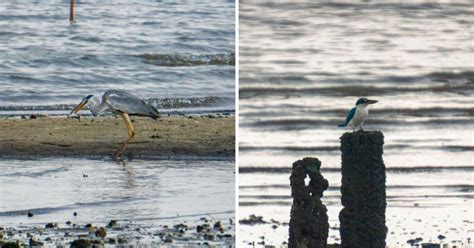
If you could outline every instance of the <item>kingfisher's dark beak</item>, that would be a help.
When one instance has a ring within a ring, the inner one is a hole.
[[[70,115],[76,113],[85,107],[87,103],[87,100],[82,100],[70,113]]]
[[[368,99],[367,104],[374,104],[378,102],[377,100],[369,100]]]

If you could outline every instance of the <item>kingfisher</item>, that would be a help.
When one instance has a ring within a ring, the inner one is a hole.
[[[363,131],[363,126],[364,122],[368,117],[368,105],[373,104],[379,102],[376,100],[372,100],[365,98],[361,98],[357,100],[357,101],[354,108],[351,109],[347,114],[345,123],[338,125],[338,127],[344,127],[348,126],[352,127],[352,128],[354,132],[356,128],[361,128],[359,129]]]

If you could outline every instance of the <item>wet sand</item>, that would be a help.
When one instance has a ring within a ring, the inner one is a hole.
[[[95,157],[112,156],[116,150],[127,137],[127,130],[121,117],[82,117],[82,119],[61,117],[40,117],[32,119],[8,118],[0,120],[0,157],[26,158],[31,157]],[[128,146],[124,155],[129,158],[178,157],[191,157],[195,156],[210,157],[233,156],[235,149],[235,116],[223,116],[205,115],[203,116],[179,116],[163,117],[157,120],[139,117],[132,117],[132,123],[135,129],[135,136]]]

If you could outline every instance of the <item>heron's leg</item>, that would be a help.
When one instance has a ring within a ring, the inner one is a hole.
[[[122,113],[122,117],[126,125],[128,133],[128,137],[124,142],[117,150],[115,154],[115,157],[121,157],[123,154],[129,141],[133,138],[135,134],[134,129],[132,125],[128,114],[126,113]]]

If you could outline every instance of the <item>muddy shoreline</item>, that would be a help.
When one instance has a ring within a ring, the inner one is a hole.
[[[123,120],[119,117],[107,116],[109,117],[84,117],[80,119],[63,117],[11,118],[0,119],[0,158],[21,158],[56,157],[90,157],[95,158],[112,157],[115,151],[127,137],[127,131]],[[155,158],[225,158],[234,157],[235,149],[235,117],[222,115],[196,115],[192,116],[177,116],[163,117],[157,120],[139,117],[132,117],[132,123],[135,129],[135,137],[128,146],[124,156],[129,159],[134,158],[144,159]]]
[[[0,227],[0,246],[11,247],[22,247],[26,246],[41,247],[45,246],[64,247],[102,247],[131,246],[190,247],[201,246],[206,247],[210,246],[217,247],[233,247],[235,240],[235,226],[232,219],[213,218],[208,216],[196,217],[192,220],[186,221],[163,222],[162,224],[138,224],[131,221],[125,221],[111,220],[107,223],[93,223],[81,224],[74,221],[68,221],[64,223],[57,223],[53,222],[41,225],[14,227]]]

